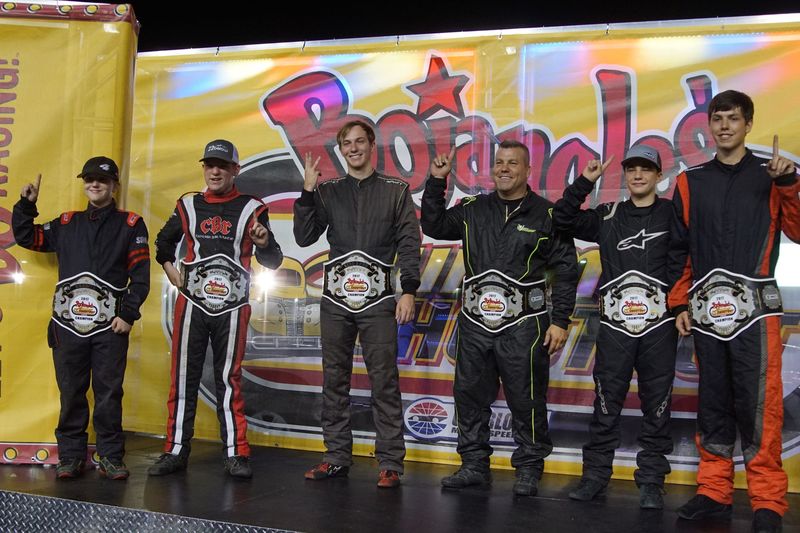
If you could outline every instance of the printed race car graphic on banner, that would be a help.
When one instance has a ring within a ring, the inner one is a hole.
[[[596,90],[599,139],[590,141],[580,132],[556,139],[546,126],[518,122],[500,126],[490,114],[470,110],[463,93],[473,81],[472,73],[449,69],[446,56],[432,52],[421,66],[422,77],[404,82],[402,89],[416,104],[410,108],[389,106],[378,114],[361,113],[353,103],[353,92],[345,75],[325,67],[305,71],[270,88],[260,101],[266,126],[279,132],[286,147],[247,157],[237,180],[239,190],[263,199],[270,209],[272,228],[287,257],[279,270],[269,274],[256,265],[250,295],[252,314],[245,355],[243,389],[250,428],[267,434],[320,441],[321,351],[319,336],[319,305],[328,247],[324,239],[307,249],[293,244],[291,208],[303,185],[302,158],[309,150],[321,156],[319,168],[324,178],[346,173],[336,151],[335,131],[347,120],[360,119],[376,125],[376,169],[408,181],[418,203],[433,153],[456,152],[448,197],[449,206],[465,195],[491,190],[492,149],[498,140],[520,139],[530,148],[532,157],[531,188],[554,201],[590,158],[621,158],[628,147],[644,143],[660,152],[666,178],[659,186],[658,193],[670,197],[677,171],[711,158],[714,146],[707,128],[706,108],[717,82],[709,72],[688,73],[680,79],[685,101],[669,132],[636,132],[635,77],[628,68],[605,65],[592,70],[592,82]],[[422,449],[454,453],[456,442],[452,389],[456,332],[464,271],[462,253],[458,245],[426,239],[421,249],[422,284],[417,294],[414,323],[399,327],[399,363],[407,440],[411,454]],[[597,285],[601,265],[595,245],[578,241],[581,273],[577,306],[565,348],[551,357],[548,416],[557,460],[579,463],[594,400],[592,373],[595,340],[599,324]],[[679,344],[673,402],[674,470],[692,470],[698,462],[694,445],[697,375],[691,338]],[[369,381],[357,346],[351,392],[352,426],[358,440],[374,438]],[[786,366],[784,457],[797,453],[800,429],[800,394],[792,363]],[[635,380],[623,410],[620,464],[634,465],[640,414]],[[492,441],[500,457],[509,458],[513,443],[508,409],[501,389],[491,419]],[[625,196],[620,165],[611,165],[591,203],[618,201]],[[798,338],[800,309],[784,314],[785,338]],[[204,369],[201,391],[206,402],[213,403],[211,368]],[[788,288],[783,301],[799,301],[798,288]],[[167,335],[171,327],[171,310],[168,305],[164,317]],[[760,155],[770,154],[767,147],[751,146]]]

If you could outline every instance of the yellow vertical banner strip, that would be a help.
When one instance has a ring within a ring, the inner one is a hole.
[[[59,399],[46,332],[57,274],[55,254],[32,252],[14,244],[10,215],[22,187],[42,173],[37,222],[43,224],[68,211],[85,209],[87,203],[80,180],[75,179],[85,161],[94,155],[108,155],[120,164],[123,187],[117,200],[124,207],[130,142],[130,124],[137,31],[130,5],[111,5],[78,7],[17,4],[4,6],[0,18],[0,146],[0,407],[0,462],[29,463],[55,462],[54,429],[58,421]],[[130,354],[136,358],[140,349],[138,324],[132,333]]]

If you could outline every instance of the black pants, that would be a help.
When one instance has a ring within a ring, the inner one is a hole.
[[[323,298],[321,305],[321,332],[323,367],[323,403],[321,420],[326,451],[323,457],[323,461],[342,466],[352,465],[352,435],[350,423],[350,389],[355,341],[358,335],[371,385],[373,418],[376,431],[375,454],[381,469],[395,470],[402,473],[405,450],[403,430],[402,404],[396,359],[397,355],[397,324],[395,318],[395,299],[388,299],[360,313],[352,313]]]
[[[244,357],[247,329],[251,310],[249,304],[217,316],[209,316],[189,301],[180,293],[176,302],[173,326],[171,384],[168,403],[167,437],[164,451],[174,454],[188,453],[193,435],[199,388],[207,349],[210,343],[213,354],[213,362],[217,416],[220,424],[220,436],[226,456],[250,456],[250,450],[246,435],[247,427],[241,390],[241,363]]]
[[[549,358],[546,347],[542,346],[549,321],[546,315],[531,318],[493,335],[460,315],[458,325],[458,337],[454,389],[458,427],[458,451],[465,467],[488,471],[491,452],[489,423],[492,403],[496,400],[499,387],[498,376],[502,381],[507,402],[512,415],[512,432],[517,448],[512,454],[511,463],[515,468],[531,466],[541,478],[545,458],[553,450],[548,431],[546,396],[549,379]]]
[[[121,459],[124,455],[124,436],[122,430],[122,409],[123,383],[127,359],[129,335],[119,335],[109,330],[87,337],[80,337],[50,321],[48,329],[48,343],[52,349],[56,378],[60,393],[60,412],[58,425],[55,432],[60,459],[84,459],[87,455],[89,407],[86,395],[91,381],[95,403],[93,415],[93,424],[96,435],[97,452],[102,457]]]
[[[583,448],[583,476],[606,483],[611,477],[615,450],[620,444],[620,415],[629,389],[633,370],[637,371],[638,391],[642,413],[642,420],[638,440],[641,449],[637,455],[637,469],[633,474],[638,485],[649,483],[663,485],[665,476],[671,471],[666,455],[672,452],[673,444],[670,432],[671,394],[674,377],[677,342],[677,332],[673,323],[667,323],[640,337],[634,338],[601,324],[598,335],[594,371],[595,389],[596,393],[593,416],[590,426],[590,440]]]

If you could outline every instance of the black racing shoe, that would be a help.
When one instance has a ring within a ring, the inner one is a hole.
[[[688,520],[703,520],[707,519],[730,520],[732,513],[732,505],[720,503],[702,494],[698,494],[677,510],[678,517]]]
[[[130,472],[124,462],[120,459],[115,458],[101,457],[98,465],[98,469],[100,476],[113,480],[124,480],[128,479]]]
[[[72,459],[67,459],[65,458],[60,460],[56,467],[56,475],[57,479],[72,479],[80,477],[83,473],[85,466],[85,460],[76,458]]]
[[[322,480],[330,478],[347,477],[349,472],[349,467],[345,466],[335,465],[327,462],[323,462],[316,465],[304,473],[305,479],[314,480]]]
[[[538,491],[539,478],[534,470],[530,468],[516,468],[516,480],[512,489],[514,494],[520,496],[535,496]]]
[[[148,468],[147,473],[151,476],[162,476],[171,474],[186,469],[188,465],[188,455],[182,454],[177,455],[168,453],[162,453],[158,460]]]
[[[663,509],[664,504],[663,497],[664,490],[660,485],[653,483],[646,483],[639,486],[640,498],[640,509],[654,509],[656,510]]]
[[[604,494],[608,484],[592,478],[582,478],[576,488],[569,493],[569,498],[573,500],[582,501],[590,501],[599,496]]]
[[[239,478],[248,479],[252,478],[252,469],[250,465],[249,457],[245,456],[237,455],[225,458],[224,466],[225,470],[230,476]]]
[[[461,489],[470,486],[480,486],[484,487],[489,486],[492,482],[492,477],[490,472],[486,471],[480,471],[462,466],[461,468],[452,475],[442,478],[441,483],[443,487],[453,489]]]
[[[753,533],[767,533],[782,532],[782,517],[777,513],[769,509],[762,508],[755,510],[752,525],[752,529]]]

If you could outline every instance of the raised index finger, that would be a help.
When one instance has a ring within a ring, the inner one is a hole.
[[[773,159],[777,159],[779,156],[779,139],[777,134],[775,134],[773,140],[773,153],[772,155]]]
[[[40,187],[41,179],[42,176],[41,173],[39,173],[34,184],[36,190],[38,191]]]

